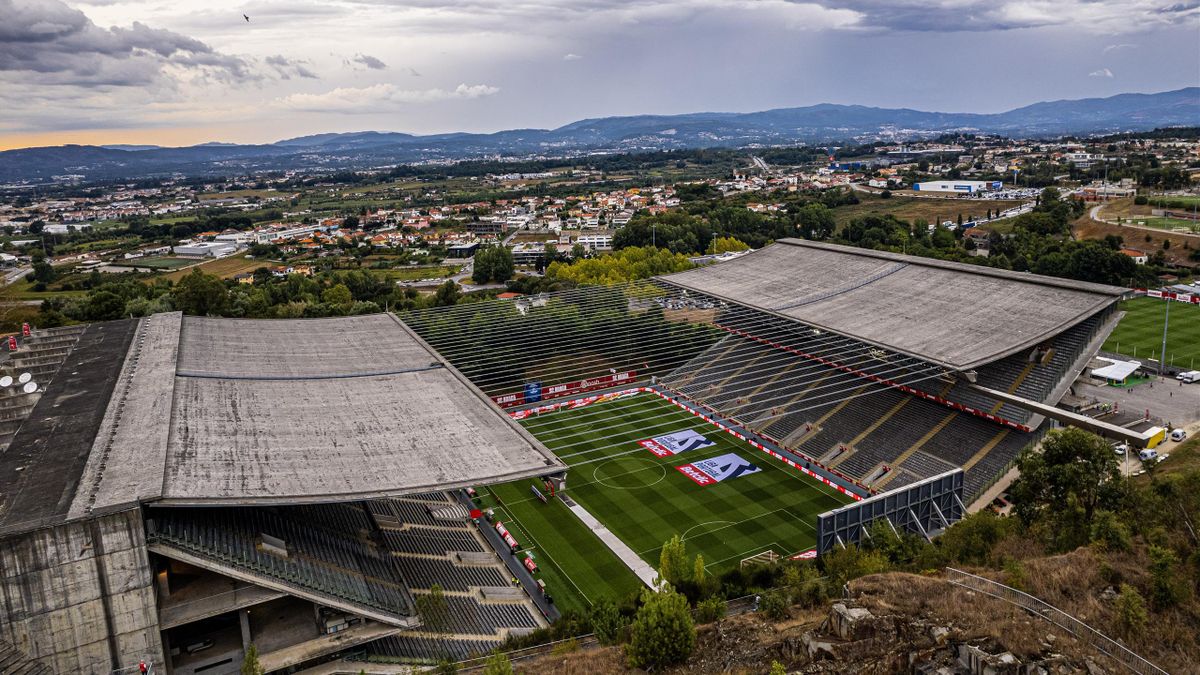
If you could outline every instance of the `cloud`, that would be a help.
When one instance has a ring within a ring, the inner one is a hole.
[[[569,53],[563,56],[563,61],[574,61],[582,59],[582,56],[574,53]]]
[[[1115,51],[1123,49],[1133,49],[1137,47],[1137,44],[1125,43],[1121,43],[1119,44],[1110,44],[1105,47],[1102,52],[1106,54]]]
[[[277,100],[279,106],[287,109],[312,112],[377,113],[382,108],[391,108],[414,104],[424,104],[457,99],[473,99],[496,94],[501,90],[493,86],[481,84],[472,85],[462,84],[451,90],[436,88],[420,90],[401,89],[391,84],[385,83],[360,88],[341,87],[319,94],[295,93]]]
[[[1090,72],[1088,76],[1090,77],[1107,78],[1113,78],[1114,76],[1111,70],[1107,68],[1100,68],[1100,69]]]
[[[850,10],[858,15],[857,23],[860,27],[912,31],[992,31],[1057,26],[1076,26],[1093,33],[1120,33],[1143,29],[1152,25],[1164,25],[1200,16],[1200,2],[1182,3],[1163,7],[1160,0],[815,0],[820,6]]]
[[[356,54],[352,61],[365,66],[369,69],[376,70],[382,70],[387,68],[387,66],[384,62],[377,58],[366,54]]]
[[[407,70],[410,76],[416,77],[420,77],[422,76],[420,72],[418,72],[415,68],[409,67],[408,66]]]
[[[265,58],[264,63],[273,68],[279,77],[284,80],[290,80],[292,76],[310,79],[318,79],[317,75],[308,69],[305,61],[290,59],[281,55],[273,55]]]
[[[218,52],[205,43],[185,35],[135,22],[129,27],[100,28],[80,11],[69,7],[59,0],[0,0],[0,69],[0,73],[22,73],[22,82],[34,81],[46,85],[109,86],[145,86],[163,81],[164,71],[189,71],[191,76],[232,81],[255,79],[244,59]]]

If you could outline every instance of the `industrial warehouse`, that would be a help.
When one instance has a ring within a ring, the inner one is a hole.
[[[656,396],[665,412],[646,404],[644,435],[681,407],[704,434],[736,433],[743,458],[836,490],[839,497],[804,515],[817,531],[814,540],[779,542],[787,555],[857,542],[872,504],[898,494],[913,508],[871,514],[928,537],[947,526],[1054,421],[1145,444],[1145,436],[1055,407],[1116,324],[1125,289],[786,238],[735,260],[633,284],[390,314],[303,320],[216,319],[173,314],[35,332],[2,367],[13,376],[29,371],[37,389],[3,393],[5,448],[0,456],[1,646],[29,672],[109,672],[144,664],[172,673],[236,673],[245,649],[255,644],[265,670],[293,672],[360,653],[414,661],[481,654],[558,616],[553,603],[470,499],[474,487],[529,480],[572,494],[567,468],[629,452],[602,412],[620,397]],[[622,538],[619,516],[579,500]],[[587,427],[589,459],[562,434]],[[422,599],[445,593],[442,610]]]

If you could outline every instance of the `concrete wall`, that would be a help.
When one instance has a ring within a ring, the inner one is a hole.
[[[108,674],[113,668],[135,666],[145,656],[160,664],[163,660],[153,583],[139,510],[132,510],[0,539],[0,637],[11,642],[21,651],[48,664],[57,672]]]

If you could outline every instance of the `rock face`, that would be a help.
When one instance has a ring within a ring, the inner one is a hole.
[[[808,662],[791,672],[810,673],[913,673],[945,675],[1013,675],[1091,673],[1096,666],[1091,662],[1077,663],[1059,654],[1049,653],[1037,657],[1021,659],[990,639],[971,639],[953,626],[945,626],[922,618],[900,615],[877,616],[865,607],[856,606],[851,600],[833,603],[826,617],[817,628],[803,633],[797,641],[786,640],[781,643],[780,655],[793,664]],[[797,642],[802,649],[788,649]]]

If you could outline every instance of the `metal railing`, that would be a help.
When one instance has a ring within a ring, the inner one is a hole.
[[[1140,675],[1168,675],[1168,673],[1080,620],[1033,596],[995,581],[952,568],[946,568],[947,580],[952,584],[1008,602],[1068,632],[1081,642],[1088,645]]]

